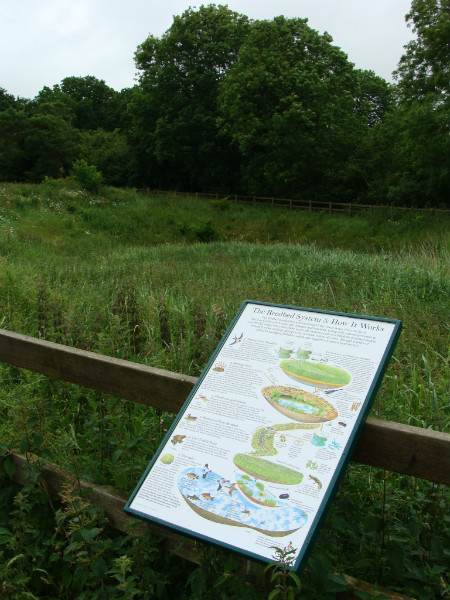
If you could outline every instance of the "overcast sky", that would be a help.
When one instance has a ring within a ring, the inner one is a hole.
[[[190,6],[200,6],[202,2],[194,3],[184,0],[0,0],[0,86],[15,96],[34,98],[44,86],[52,87],[66,77],[91,75],[105,81],[107,85],[117,90],[133,86],[135,82],[134,52],[150,33],[158,38],[171,26],[174,15],[180,15]],[[371,70],[388,81],[392,81],[391,75],[413,34],[406,25],[404,16],[410,11],[411,0],[231,0],[222,4],[253,19],[271,19],[276,16],[308,18],[308,25],[321,33],[327,31],[333,38],[333,43],[341,48],[357,68]]]

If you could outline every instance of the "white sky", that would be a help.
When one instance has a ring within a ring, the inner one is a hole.
[[[202,2],[196,4],[183,0],[0,0],[0,87],[17,97],[34,98],[43,87],[58,84],[66,77],[91,75],[105,81],[107,85],[117,90],[133,86],[135,82],[134,52],[150,33],[158,38],[171,26],[173,15],[180,15],[190,6],[200,6]],[[407,43],[414,37],[404,20],[411,7],[411,0],[231,0],[216,3],[226,4],[233,10],[254,19],[271,19],[275,16],[308,18],[308,25],[321,33],[327,31],[333,38],[333,44],[340,47],[357,68],[372,70],[389,82]]]

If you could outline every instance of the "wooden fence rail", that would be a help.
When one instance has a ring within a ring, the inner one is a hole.
[[[311,212],[319,211],[331,214],[342,213],[350,216],[360,211],[375,211],[381,209],[397,211],[407,211],[441,213],[450,213],[450,209],[436,208],[418,208],[401,206],[379,205],[329,201],[323,201],[307,199],[301,199],[253,196],[233,194],[229,195],[225,194],[211,193],[170,191],[147,188],[139,192],[146,195],[153,194],[157,196],[162,195],[216,199],[221,198],[230,202],[236,202],[255,205],[263,205],[273,207],[283,207],[292,210],[299,210]]]
[[[0,330],[0,361],[79,385],[177,414],[196,382],[196,378],[86,351],[11,332]],[[450,434],[376,419],[369,418],[364,427],[352,459],[357,462],[412,476],[450,485]]]
[[[90,352],[7,331],[0,329],[0,362],[27,369],[48,376],[174,413],[179,411],[196,382],[196,378]],[[376,419],[368,418],[352,457],[353,461],[428,480],[434,482],[450,485],[450,434]],[[126,531],[129,525],[137,522],[122,511],[128,496],[111,488],[81,481],[81,486],[91,488],[90,502],[102,507],[112,526],[121,531]],[[150,529],[163,539],[163,548],[193,562],[198,562],[198,552],[196,543],[177,534],[152,525]],[[70,476],[56,466],[47,463],[42,470],[42,476],[50,494],[56,496],[62,485]],[[12,459],[16,465],[15,479],[21,484],[25,481],[28,459],[19,454],[12,454]],[[347,580],[354,591],[370,591],[370,585],[347,576]],[[242,570],[248,573],[261,573],[261,566],[251,561],[242,561]],[[406,596],[383,590],[384,597],[406,600]],[[356,598],[350,594],[345,598]],[[138,532],[146,526],[141,525]]]

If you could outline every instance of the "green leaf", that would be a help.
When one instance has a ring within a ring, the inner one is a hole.
[[[39,450],[41,446],[43,441],[43,437],[39,434],[37,434],[33,436],[33,445],[34,449]]]
[[[353,565],[355,569],[361,569],[368,568],[372,566],[374,562],[374,559],[368,558],[367,557],[361,559],[357,561]]]
[[[277,595],[281,594],[281,591],[279,589],[275,589],[273,590],[272,590],[267,599],[268,600],[273,600]]]
[[[17,586],[20,588],[30,581],[30,578],[26,573],[20,572],[13,577],[12,582]],[[29,596],[33,598],[35,597],[33,596]]]
[[[101,529],[95,527],[91,529],[86,528],[80,529],[79,532],[83,539],[89,543],[92,543],[97,535],[100,533]]]
[[[194,596],[201,596],[206,588],[206,578],[204,572],[199,568],[192,571],[188,578],[188,582],[190,585]]]
[[[43,458],[45,458],[49,460],[52,460],[53,458],[53,454],[49,448],[44,447],[41,451]]]
[[[22,558],[24,558],[24,554],[19,554],[10,559],[6,566],[7,569],[11,567],[16,561]]]
[[[2,527],[0,527],[0,535],[12,535],[12,533],[8,530]]]
[[[92,571],[96,578],[97,579],[102,579],[105,574],[107,570],[107,565],[104,559],[100,557],[94,559],[91,564]]]
[[[221,585],[227,581],[228,581],[229,577],[226,575],[223,574],[218,577],[218,578],[214,583],[214,588],[220,587]]]
[[[64,564],[62,569],[61,576],[61,580],[63,585],[65,589],[68,589],[71,583],[72,579],[72,575],[70,570],[67,564]]]
[[[8,457],[5,461],[4,463],[4,467],[5,471],[10,478],[12,478],[16,470],[16,465],[12,460],[12,459]]]
[[[347,590],[351,587],[342,575],[336,574],[329,574],[326,583],[325,588],[327,592],[334,593],[338,593]]]
[[[123,452],[123,450],[119,448],[113,453],[112,458],[113,461],[117,461]]]
[[[289,577],[294,581],[296,585],[299,590],[301,589],[301,581],[297,574],[292,571],[290,572],[289,573]]]
[[[19,441],[19,450],[22,454],[27,452],[28,450],[28,444],[27,440],[23,439]]]

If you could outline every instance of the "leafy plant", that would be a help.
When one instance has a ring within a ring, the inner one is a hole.
[[[94,165],[90,165],[83,159],[78,159],[73,163],[72,172],[72,176],[82,187],[84,189],[93,194],[98,194],[103,181],[102,175],[101,174]]]
[[[275,587],[268,596],[267,600],[272,600],[280,596],[283,600],[293,600],[295,596],[294,590],[301,590],[301,582],[299,578],[292,569],[295,558],[295,554],[296,550],[290,544],[284,548],[273,547],[275,560],[266,567],[266,571],[271,571],[270,580]]]

